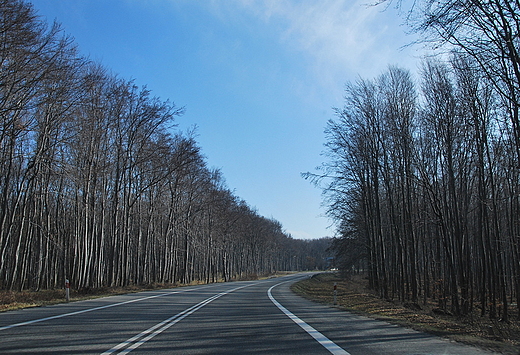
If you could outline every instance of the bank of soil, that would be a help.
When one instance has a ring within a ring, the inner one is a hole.
[[[516,319],[506,323],[480,316],[476,310],[474,314],[464,317],[457,317],[446,314],[437,314],[435,305],[404,304],[399,302],[391,302],[383,300],[368,289],[368,281],[364,275],[355,275],[348,278],[342,278],[336,273],[320,273],[292,285],[292,290],[306,298],[345,310],[419,330],[482,348],[509,355],[520,355],[520,322]],[[334,305],[334,286],[336,282],[336,305]]]

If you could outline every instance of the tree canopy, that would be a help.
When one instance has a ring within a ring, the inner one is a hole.
[[[237,279],[284,270],[304,270],[324,267],[326,246],[320,241],[302,241],[293,239],[278,221],[262,216],[228,188],[221,171],[209,167],[193,134],[175,130],[175,119],[184,113],[184,108],[154,96],[148,89],[109,73],[106,68],[81,56],[71,38],[64,34],[57,23],[49,25],[40,20],[32,6],[22,0],[1,0],[0,5],[0,191],[0,289],[36,289],[61,287],[67,277],[74,288],[160,283],[183,283]]]
[[[435,301],[439,311],[465,316],[477,307],[483,315],[508,321],[512,304],[516,304],[516,314],[520,317],[520,127],[519,119],[520,61],[520,2],[507,0],[416,0],[411,2],[384,0],[378,3],[393,4],[402,8],[411,4],[404,12],[411,29],[422,36],[420,42],[432,49],[434,55],[424,59],[420,77],[416,79],[405,69],[392,66],[375,79],[362,79],[347,84],[344,107],[336,110],[336,118],[329,121],[326,130],[326,160],[317,173],[306,173],[306,177],[323,188],[329,214],[338,224],[338,234],[333,243],[339,265],[345,271],[364,270],[368,272],[370,286],[384,298],[424,304]]]

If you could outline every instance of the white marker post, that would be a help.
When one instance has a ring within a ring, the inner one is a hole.
[[[66,301],[69,302],[70,300],[70,283],[68,279],[65,280],[66,297]]]
[[[335,282],[333,287],[334,305],[338,304],[337,303],[337,283]]]

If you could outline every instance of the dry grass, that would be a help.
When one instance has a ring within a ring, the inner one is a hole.
[[[368,290],[368,281],[363,277],[358,275],[346,280],[333,273],[327,273],[317,275],[297,283],[292,286],[293,291],[307,298],[321,303],[333,305],[333,284],[337,283],[337,303],[336,307],[393,323],[445,337],[457,341],[488,349],[505,354],[514,355],[520,354],[520,322],[516,320],[507,323],[493,320],[473,314],[464,318],[447,315],[436,314],[432,311],[435,307],[431,305],[423,306],[385,301]]]
[[[66,302],[65,290],[60,289],[54,290],[28,291],[0,291],[0,312],[33,307],[62,303]],[[172,284],[150,284],[152,285],[140,286],[116,287],[111,288],[107,287],[93,289],[89,289],[76,290],[70,289],[70,301],[76,301],[96,298],[114,295],[164,288],[169,288],[177,286]]]
[[[66,302],[65,290],[60,289],[54,290],[28,291],[0,291],[0,312],[33,307],[62,303]],[[70,289],[70,301],[75,301],[129,293],[157,289],[172,288],[181,286],[196,285],[205,283],[201,281],[194,281],[187,285],[173,284],[153,284],[141,286],[137,285],[122,287],[114,287],[90,288],[78,290]],[[265,279],[272,277],[277,277],[289,274],[291,272],[278,272],[275,274],[266,274],[260,275],[254,274],[242,275],[233,280],[239,281]],[[223,280],[219,280],[216,282],[223,282]]]
[[[361,276],[354,276],[348,280],[340,278],[336,273],[317,274],[313,277],[297,283],[292,286],[293,291],[311,300],[326,304],[333,305],[333,284],[337,283],[337,307],[346,310],[420,330],[510,355],[520,355],[520,323],[517,319],[507,323],[490,320],[477,314],[462,318],[446,315],[441,315],[433,313],[434,306],[423,306],[419,308],[413,305],[396,302],[389,302],[381,299],[367,289],[367,280]],[[5,311],[61,303],[65,302],[65,290],[43,290],[38,292],[30,291],[15,292],[11,291],[0,291],[0,311]],[[168,284],[153,284],[145,286],[131,286],[127,287],[71,290],[71,301],[75,301],[120,294],[164,288],[178,287],[180,285]],[[267,278],[267,274],[261,277],[249,275],[248,279]]]

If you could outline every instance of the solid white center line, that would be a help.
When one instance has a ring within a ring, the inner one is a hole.
[[[324,347],[332,354],[337,355],[349,355],[351,354],[340,347],[321,333],[308,324],[292,313],[283,306],[273,297],[271,292],[273,288],[281,284],[285,283],[290,281],[286,281],[277,284],[271,287],[267,292],[270,299],[280,310],[298,325],[310,335]]]
[[[190,307],[179,313],[155,325],[140,333],[117,345],[103,353],[100,355],[105,355],[112,354],[117,351],[124,348],[119,354],[127,354],[156,336],[188,316],[215,300],[225,295],[240,289],[251,286],[257,283],[247,284],[212,296],[202,301],[195,305]]]

